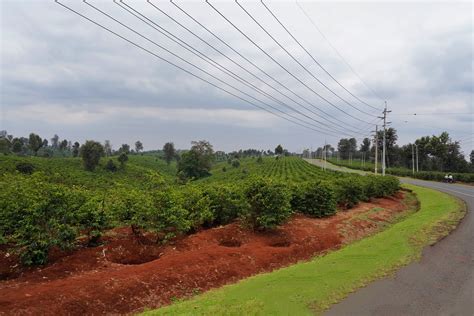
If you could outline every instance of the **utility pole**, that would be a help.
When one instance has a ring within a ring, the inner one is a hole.
[[[378,125],[376,125],[375,134],[375,173],[377,176],[378,170]]]
[[[412,173],[414,176],[415,170],[415,164],[414,149],[414,145],[412,144],[411,148],[412,146]]]
[[[387,114],[392,112],[387,110],[387,103],[385,100],[385,105],[383,113],[383,122],[383,144],[382,163],[382,176],[385,176],[386,162],[386,138]]]
[[[416,152],[416,170],[417,174],[419,172],[418,165],[418,160],[419,162],[418,156],[419,158],[418,153],[418,146],[419,145],[415,144]]]
[[[324,169],[326,172],[327,166],[327,143],[325,138],[324,153]]]

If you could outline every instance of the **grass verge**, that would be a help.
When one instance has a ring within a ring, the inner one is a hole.
[[[273,272],[254,276],[234,284],[204,293],[189,300],[181,301],[154,311],[148,311],[144,315],[294,315],[307,315],[318,314],[342,299],[355,290],[376,279],[391,273],[401,266],[419,258],[424,246],[432,244],[448,234],[464,216],[465,208],[460,201],[446,194],[426,188],[405,185],[416,193],[421,204],[420,210],[402,221],[377,234],[354,243],[339,250],[303,263],[296,264]]]

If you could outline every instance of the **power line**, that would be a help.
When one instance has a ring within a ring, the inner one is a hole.
[[[306,53],[322,70],[342,88],[357,100],[363,104],[368,106],[373,109],[378,110],[377,108],[365,102],[359,98],[350,91],[345,87],[328,71],[323,67],[305,47],[298,40],[278,18],[268,6],[261,0],[262,4],[272,16],[288,34]],[[364,111],[350,104],[354,108],[362,113],[366,114],[370,116],[375,116],[372,114]],[[344,102],[348,102],[344,100]]]
[[[261,94],[271,99],[281,105],[313,121],[332,129],[335,129],[335,127],[309,116],[295,108],[265,92],[253,84],[214,60],[210,58],[184,41],[180,39],[156,23],[121,0],[120,2],[129,8],[128,9],[116,2],[119,6],[133,15],[152,28],[163,34],[162,31],[155,29],[157,27],[186,45],[200,54],[198,56],[195,52],[191,52],[202,59],[207,58],[206,63],[210,61],[225,70],[218,69],[249,87]],[[246,70],[245,68],[238,64],[206,41],[183,25],[151,2],[148,2],[154,7],[166,16],[208,45],[210,47],[217,51],[242,69]],[[340,125],[336,123],[332,123],[343,129],[338,129],[340,132],[345,133],[349,131],[356,134],[360,131],[350,129],[345,126]],[[305,109],[318,116],[320,116],[300,103],[290,98],[293,101]],[[264,81],[257,77],[261,81],[278,92],[279,90],[269,85]],[[147,20],[146,21],[139,17],[137,14]],[[164,35],[170,38],[165,33]],[[185,49],[190,50],[188,48],[184,47]],[[215,65],[211,66],[218,68]],[[133,9],[133,12],[129,11]],[[151,22],[154,25],[150,25]],[[180,46],[183,46],[179,43]]]
[[[200,58],[214,67],[230,76],[234,79],[251,88],[261,94],[269,98],[291,110],[313,121],[326,126],[331,127],[323,122],[319,121],[284,103],[265,92],[246,80],[207,56],[184,41],[180,39],[133,8],[125,3],[124,1],[119,1],[129,8],[127,8],[118,3],[120,2],[113,1],[118,5],[132,15],[141,21],[154,29],[164,35],[171,40]],[[322,128],[325,130],[329,130],[327,128],[317,126],[318,128]],[[268,106],[268,104],[260,100],[258,100],[262,103]],[[189,47],[189,48],[183,46],[183,44]],[[312,125],[311,123],[305,122],[306,123]],[[343,134],[347,131],[342,131]],[[163,31],[167,33],[168,34],[164,34]],[[154,26],[155,24],[159,29]],[[179,42],[174,39],[175,37]],[[153,24],[151,26],[150,22]],[[173,38],[170,38],[171,35]],[[143,18],[139,17],[142,16]],[[170,36],[166,35],[169,34]]]
[[[57,0],[55,2],[68,10],[92,23],[101,28],[125,41],[134,46],[144,51],[158,59],[167,63],[187,73],[192,76],[205,82],[214,87],[247,103],[251,105],[274,115],[293,123],[305,128],[321,133],[333,136],[335,136],[314,128],[301,124],[290,119],[277,113],[275,113],[261,106],[219,86],[204,78],[176,64],[140,45],[97,22],[73,9],[62,3]]]
[[[273,36],[270,33],[265,27],[263,27],[261,23],[257,21],[258,20],[236,0],[235,3],[255,22],[274,42],[292,59],[301,67],[313,78],[320,84],[335,96],[342,101],[356,110],[361,111],[356,107],[354,106],[332,90],[326,85],[302,64],[288,50]],[[343,113],[359,121],[369,123],[363,120],[362,120],[343,110],[331,102],[321,96],[322,95],[316,94],[337,109]],[[376,115],[368,114],[371,116],[375,116]],[[271,55],[265,54],[269,57]],[[278,63],[280,66],[282,65]]]
[[[316,24],[313,19],[309,16],[304,8],[299,4],[298,0],[296,0],[296,4],[314,27],[316,29],[329,45],[336,53],[340,58],[348,67],[352,72],[364,85],[373,95],[379,99],[379,100],[384,101],[384,98],[377,94],[374,90],[370,88],[362,78],[342,55],[337,49],[329,40],[320,29]]]
[[[268,73],[234,48],[195,18],[185,10],[172,0],[169,1],[184,14],[201,27],[209,33],[219,41],[239,56],[261,72],[266,76],[278,84],[278,85],[310,106],[323,114],[318,114],[333,124],[340,126],[339,124],[335,122],[328,118],[329,117],[333,119],[338,122],[356,129],[360,129],[360,128],[346,122],[342,121],[336,117],[325,111],[319,108],[315,105],[295,92],[286,85]],[[255,77],[260,81],[268,86],[280,94],[297,104],[314,114],[319,115],[300,103],[264,81],[264,80],[252,73],[237,63],[238,66],[248,73]],[[232,62],[235,63],[235,61],[231,59],[227,56],[218,50],[217,51]],[[208,46],[216,50],[214,47],[205,41]],[[150,0],[149,2],[151,5],[152,3]]]
[[[154,29],[200,58],[202,59],[214,67],[251,88],[261,94],[264,95],[289,109],[319,124],[327,126],[328,128],[317,126],[317,128],[321,128],[327,131],[331,132],[336,128],[325,123],[315,119],[296,109],[287,104],[280,101],[241,77],[220,64],[211,59],[201,52],[172,34],[168,31],[151,20],[147,17],[136,10],[132,7],[128,5],[123,1],[119,1],[122,3],[129,8],[129,9],[114,1],[118,5],[132,15]],[[246,94],[247,96],[283,113],[281,110],[272,106],[267,103]],[[197,54],[170,37],[171,36],[166,35],[169,34],[192,49],[198,52],[200,55]],[[104,14],[108,16],[118,23],[130,29],[130,28],[122,23],[111,17],[99,9],[95,8],[95,9]],[[306,122],[296,117],[292,116],[294,118],[305,123],[316,127],[314,124]],[[342,129],[336,129],[341,133],[349,135],[346,130]],[[142,35],[134,30],[132,31],[144,38]],[[214,63],[226,70],[225,71],[213,64]],[[358,131],[352,131],[350,132],[358,134]],[[154,24],[161,29],[158,29],[153,26]],[[163,34],[161,30],[166,32],[168,34]],[[238,89],[237,89],[239,92],[244,93]],[[149,22],[151,22],[153,25],[151,25]],[[218,80],[222,82],[221,80],[217,79]],[[199,68],[201,71],[203,70]],[[232,86],[234,89],[236,88]],[[142,16],[143,18],[139,17]],[[146,19],[147,21],[143,20]],[[230,72],[231,74],[227,73]]]
[[[274,62],[278,65],[286,72],[308,89],[320,98],[335,108],[359,121],[367,123],[367,122],[356,117],[355,117],[341,109],[337,106],[322,96],[302,81],[292,73],[288,69],[282,65],[270,55],[259,45],[248,36],[239,28],[224,15],[207,0],[206,3],[212,8],[225,20],[231,25],[248,40],[268,57]]]

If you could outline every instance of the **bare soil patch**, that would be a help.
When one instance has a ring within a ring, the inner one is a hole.
[[[120,314],[136,312],[146,307],[158,307],[169,303],[176,298],[186,297],[239,280],[258,273],[271,271],[326,252],[378,231],[409,208],[406,204],[405,193],[400,192],[394,197],[374,200],[369,203],[362,203],[350,210],[340,212],[329,218],[317,219],[295,214],[287,224],[272,232],[259,233],[243,228],[237,223],[206,230],[172,241],[165,246],[158,245],[145,238],[137,239],[128,228],[115,229],[104,236],[102,245],[92,248],[81,248],[73,252],[53,251],[51,263],[47,266],[33,269],[25,269],[18,265],[18,259],[4,247],[0,249],[0,276],[4,279],[0,283],[0,314],[52,315],[57,314],[79,315],[88,314]]]

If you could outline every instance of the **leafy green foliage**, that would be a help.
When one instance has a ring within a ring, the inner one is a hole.
[[[111,172],[107,171],[108,162],[93,173],[83,170],[80,158],[51,158],[0,156],[0,242],[9,244],[20,253],[25,264],[42,264],[47,262],[48,253],[52,247],[69,248],[76,246],[78,237],[87,237],[87,243],[91,246],[98,244],[104,231],[111,227],[128,225],[138,235],[147,232],[154,232],[157,242],[165,242],[172,237],[206,228],[229,223],[237,219],[241,219],[257,230],[272,229],[287,220],[293,210],[317,217],[334,215],[336,202],[349,207],[362,200],[393,194],[398,188],[398,180],[391,177],[367,177],[323,171],[298,158],[286,157],[276,160],[271,157],[257,159],[239,158],[240,168],[229,168],[226,161],[222,161],[209,170],[210,176],[182,185],[175,183],[176,165],[146,154],[142,155],[131,155],[126,169]],[[15,171],[18,163],[30,163],[35,165],[35,172],[31,175],[24,175]]]
[[[117,167],[113,161],[112,159],[109,159],[104,168],[108,171],[112,172],[116,172],[117,171]]]
[[[204,186],[204,193],[209,199],[209,206],[212,213],[213,225],[222,225],[227,224],[237,218],[242,214],[246,212],[247,207],[248,207],[244,198],[242,190],[238,186],[230,184],[224,185],[219,185],[216,184],[212,185]]]
[[[27,174],[31,174],[34,172],[35,168],[33,164],[26,162],[21,162],[17,164],[16,165],[16,170],[20,172],[20,173]]]
[[[81,146],[80,151],[80,155],[83,161],[84,167],[87,171],[92,171],[96,168],[99,163],[101,157],[105,154],[103,146],[98,142],[88,140],[85,144]]]
[[[310,182],[299,184],[294,191],[292,199],[292,209],[314,217],[323,217],[332,215],[336,213],[336,191],[334,185],[327,181],[313,181]]]
[[[290,192],[283,183],[274,180],[269,178],[253,178],[248,181],[245,188],[245,194],[249,207],[246,217],[247,221],[253,228],[261,230],[272,229],[286,221],[291,214],[291,207],[290,202],[291,196]]]

